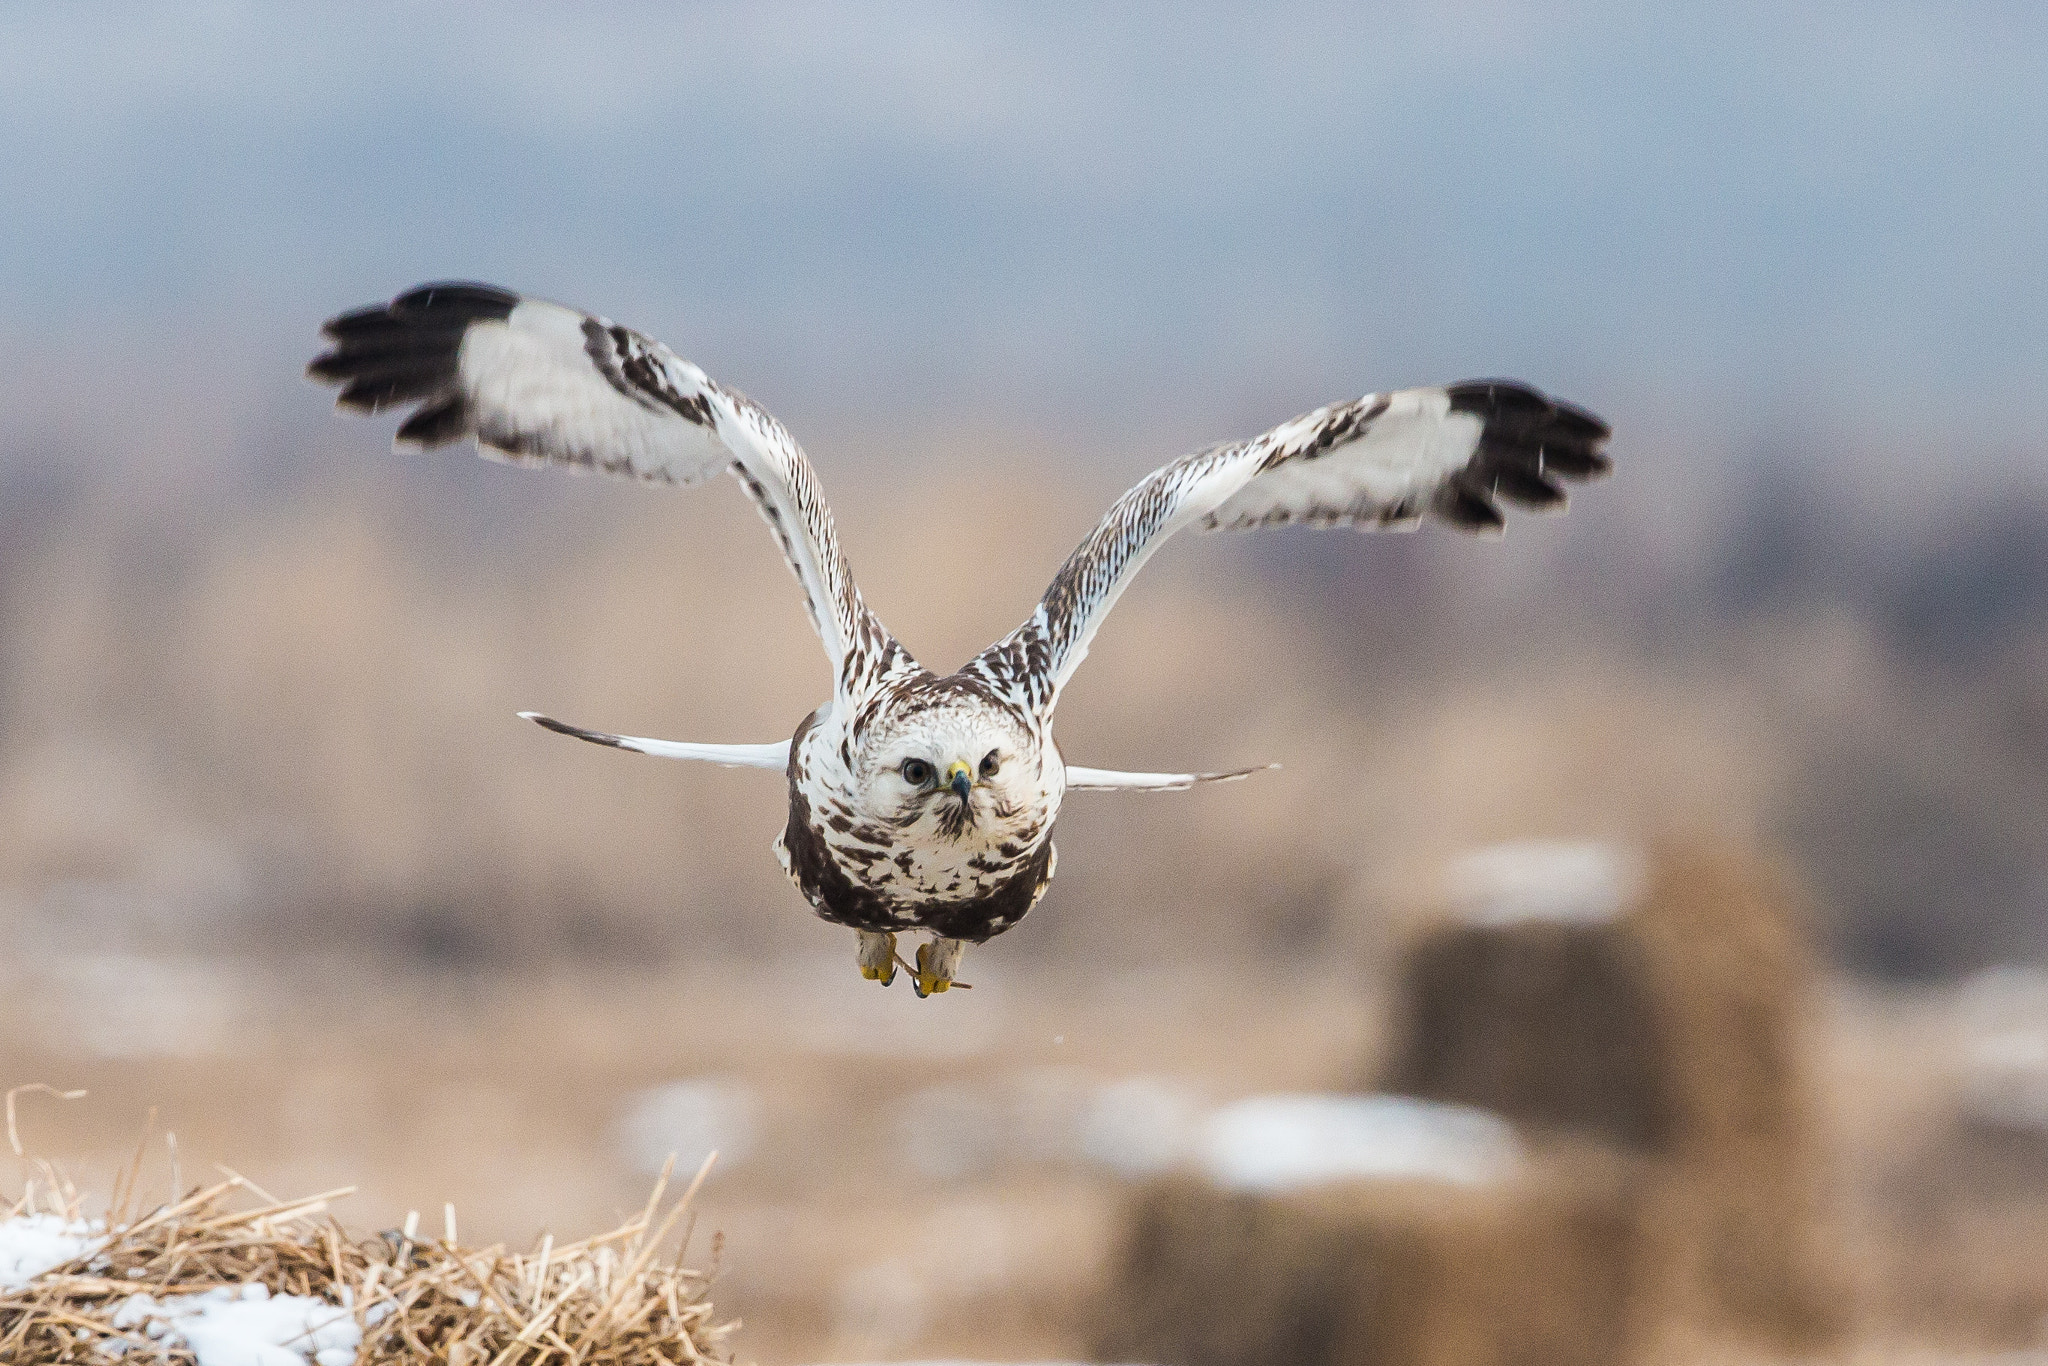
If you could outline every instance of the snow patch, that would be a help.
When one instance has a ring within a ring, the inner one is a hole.
[[[1434,1180],[1475,1186],[1505,1178],[1519,1169],[1524,1151],[1507,1121],[1475,1108],[1391,1095],[1278,1094],[1248,1098],[1216,1111],[1203,1126],[1198,1157],[1208,1179],[1228,1190],[1277,1193],[1361,1178]]]
[[[1080,1153],[1090,1162],[1125,1178],[1140,1178],[1168,1170],[1182,1163],[1194,1149],[1204,1107],[1189,1087],[1161,1077],[1139,1076],[1101,1086],[1094,1094],[1082,1118],[1079,1139]]]
[[[675,1081],[648,1088],[632,1096],[618,1125],[618,1139],[623,1152],[636,1170],[649,1175],[659,1174],[673,1153],[677,1172],[688,1179],[714,1150],[719,1154],[718,1170],[726,1170],[746,1156],[756,1136],[759,1105],[752,1089],[736,1078],[714,1076]]]
[[[258,1282],[160,1300],[139,1292],[121,1303],[111,1322],[116,1329],[139,1333],[163,1347],[187,1347],[201,1366],[355,1366],[362,1335],[351,1311],[314,1297],[274,1294]],[[121,1356],[131,1344],[116,1339],[102,1345],[110,1355]]]
[[[972,1082],[948,1082],[925,1087],[908,1097],[897,1118],[897,1150],[919,1175],[941,1181],[957,1181],[1030,1166],[1096,1165],[1127,1177],[1147,1175],[1175,1165],[1187,1156],[1202,1107],[1196,1094],[1166,1078],[1137,1077],[1106,1084],[1080,1068],[1045,1066]]]
[[[26,1214],[0,1220],[0,1290],[24,1289],[32,1280],[50,1270],[91,1255],[104,1244],[104,1224],[99,1221],[68,1221],[52,1214]]]
[[[1645,880],[1641,858],[1635,851],[1608,843],[1528,840],[1493,845],[1471,851],[1452,860],[1446,871],[1445,887],[1455,912],[1471,925],[1498,926],[1532,920],[1592,925],[1613,919],[1635,902]]]
[[[1965,983],[1959,993],[1961,1040],[1962,1108],[1971,1118],[1990,1126],[2040,1135],[2048,1133],[2048,975],[2033,967],[2005,965],[1984,970]]]

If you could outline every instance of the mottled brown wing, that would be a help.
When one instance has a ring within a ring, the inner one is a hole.
[[[481,284],[439,284],[419,287],[390,302],[337,316],[322,328],[332,346],[307,368],[316,380],[341,385],[340,406],[371,412],[400,405],[418,405],[396,432],[398,442],[432,447],[474,436],[482,455],[510,463],[592,470],[649,483],[691,485],[729,469],[740,481],[780,543],[843,692],[897,648],[861,599],[810,462],[788,432],[765,410],[650,338],[595,315]]]
[[[1583,480],[1607,473],[1607,425],[1589,412],[1512,381],[1474,381],[1374,395],[1317,409],[1250,440],[1220,445],[1164,466],[1124,495],[1061,567],[1031,618],[970,666],[1035,710],[1050,711],[1117,598],[1151,554],[1182,526],[1229,530],[1294,523],[1406,529],[1428,516],[1470,532],[1497,533],[1504,524],[1500,501],[1541,509],[1562,509],[1566,497],[1559,481]]]

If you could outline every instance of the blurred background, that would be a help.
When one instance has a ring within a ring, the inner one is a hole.
[[[2048,1307],[2048,1273],[2015,1264],[2048,1209],[2048,270],[2048,14],[2029,4],[1640,7],[1447,0],[1392,9],[989,6],[9,6],[0,16],[0,1079],[90,1088],[90,1100],[32,1110],[27,1136],[92,1184],[158,1110],[187,1154],[292,1190],[358,1183],[350,1223],[375,1228],[455,1200],[469,1239],[584,1234],[639,1202],[664,1153],[723,1149],[698,1244],[717,1230],[741,1356],[766,1361],[1089,1351],[1076,1314],[1115,1248],[1127,1181],[1171,1161],[1145,1143],[1238,1096],[1358,1085],[1388,1048],[1403,953],[1459,851],[1504,840],[1687,841],[1775,871],[1806,963],[1790,1018],[1857,1323],[1870,1351],[2029,1346]],[[1618,475],[1499,542],[1292,531],[1176,542],[1126,597],[1061,707],[1062,746],[1076,763],[1144,769],[1284,764],[1247,783],[1160,797],[1076,796],[1060,821],[1061,878],[1025,925],[965,960],[973,991],[922,1002],[857,980],[849,936],[810,917],[768,854],[784,802],[777,777],[658,764],[563,741],[513,719],[523,707],[630,733],[727,742],[785,737],[829,686],[792,583],[736,489],[671,494],[388,450],[393,420],[342,420],[301,373],[325,317],[442,277],[486,280],[595,309],[651,333],[776,412],[812,453],[869,601],[925,663],[948,669],[1012,626],[1116,493],[1174,456],[1362,391],[1501,373],[1582,402],[1612,422]]]

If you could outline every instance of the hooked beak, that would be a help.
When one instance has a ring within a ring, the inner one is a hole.
[[[965,804],[969,801],[972,784],[972,774],[965,761],[955,760],[947,771],[947,785]]]

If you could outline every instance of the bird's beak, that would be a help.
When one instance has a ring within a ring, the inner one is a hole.
[[[947,782],[952,791],[965,803],[969,798],[973,780],[971,771],[965,761],[955,760],[947,770]]]

